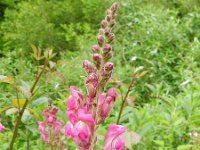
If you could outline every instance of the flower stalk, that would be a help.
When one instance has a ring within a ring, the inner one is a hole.
[[[122,114],[125,103],[127,100],[129,94],[131,90],[131,89],[133,86],[135,82],[135,80],[133,77],[130,83],[127,91],[124,97],[122,96],[122,92],[121,94],[122,100],[122,104],[121,104],[119,113],[117,119],[116,124],[119,124],[120,119]]]

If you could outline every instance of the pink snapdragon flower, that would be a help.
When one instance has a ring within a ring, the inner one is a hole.
[[[122,139],[121,140],[120,136],[124,131],[125,133],[125,127],[120,125],[112,124],[110,124],[108,130],[106,134],[105,141],[106,144],[105,145],[103,150],[123,150],[124,148],[124,143]]]
[[[70,96],[67,100],[66,103],[67,101],[67,107],[66,114],[69,120],[72,124],[75,124],[78,120],[77,112],[79,108],[83,107],[83,97],[81,93],[77,90],[75,86],[71,86],[70,89]]]
[[[50,145],[50,143],[52,147],[56,147],[63,148],[63,143],[64,142],[60,141],[61,127],[61,123],[56,121],[56,114],[58,110],[56,107],[46,107],[44,111],[43,110],[42,115],[45,119],[45,121],[44,122],[40,121],[38,121],[38,132],[41,133],[40,139],[46,143],[48,145]]]
[[[2,133],[5,127],[0,123],[0,133]]]
[[[65,127],[64,132],[65,137],[69,137],[73,138],[74,142],[76,143],[80,150],[87,150],[89,147],[91,143],[94,130],[94,121],[93,117],[91,113],[87,111],[88,110],[84,107],[85,108],[79,108],[77,112],[76,110],[76,113],[78,121],[74,124],[69,120]]]
[[[117,96],[117,94],[114,88],[110,88],[112,89],[109,89],[106,95],[107,96],[99,95],[98,108],[98,122],[97,122],[98,124],[102,122],[103,122],[110,112],[113,106]]]

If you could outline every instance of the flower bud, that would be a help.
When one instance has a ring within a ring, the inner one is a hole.
[[[103,47],[103,53],[107,53],[111,51],[112,49],[111,45],[107,44]]]
[[[109,62],[105,64],[104,67],[105,71],[107,71],[108,72],[113,70],[114,64],[110,62]]]
[[[105,35],[106,36],[108,36],[111,31],[111,28],[108,27],[104,29]]]
[[[104,58],[104,62],[106,62],[110,59],[112,58],[112,51],[110,51]]]
[[[99,46],[102,46],[104,43],[104,37],[101,35],[99,35],[98,34],[97,39]]]
[[[99,35],[104,35],[105,34],[105,30],[102,28],[100,28],[99,31]]]
[[[53,116],[54,114],[55,116],[58,111],[58,108],[57,107],[53,107],[52,110],[51,114],[52,112]]]
[[[109,8],[106,12],[107,16],[109,15],[112,16],[112,12]]]
[[[92,48],[91,48],[93,53],[99,53],[100,49],[99,45],[93,45]]]
[[[93,54],[93,59],[95,66],[96,64],[97,69],[99,69],[101,64],[101,56],[98,54]]]
[[[106,18],[107,22],[110,22],[111,18],[112,20],[112,15],[107,15]]]
[[[108,38],[107,39],[107,43],[111,43],[113,40],[115,36],[113,33],[109,33],[107,36]]]
[[[116,13],[118,6],[116,2],[111,6],[110,10],[111,10],[113,15]]]
[[[94,99],[96,95],[98,84],[98,79],[96,74],[94,73],[92,73],[88,75],[86,79],[86,85],[88,96],[90,99]]]
[[[109,25],[111,28],[115,25],[115,20],[113,19],[114,20],[110,20]]]
[[[105,86],[107,82],[110,78],[112,74],[113,67],[113,63],[108,62],[108,63],[105,64],[102,70],[101,79],[100,83],[98,84],[100,84],[100,88],[103,89]]]
[[[108,26],[108,22],[105,20],[104,19],[101,23],[101,26],[103,29],[107,27]]]
[[[83,63],[83,67],[86,71],[88,74],[94,72],[95,72],[94,65],[93,67],[92,63],[87,60],[84,60]]]

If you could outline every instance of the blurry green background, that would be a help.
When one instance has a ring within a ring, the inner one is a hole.
[[[123,113],[121,124],[125,125],[127,128],[140,134],[142,138],[139,144],[133,146],[133,149],[140,150],[165,150],[194,148],[198,150],[200,143],[200,136],[196,137],[190,137],[188,133],[195,132],[200,133],[200,19],[200,0],[118,0],[119,6],[118,14],[116,20],[116,25],[113,30],[116,36],[113,45],[113,51],[114,55],[112,61],[115,65],[113,78],[122,81],[125,85],[130,82],[132,73],[136,67],[143,66],[149,72],[146,76],[136,82],[130,95],[135,98],[134,106],[127,105]],[[90,46],[96,43],[96,36],[102,19],[104,18],[106,9],[115,1],[111,0],[0,0],[0,75],[13,76],[18,84],[31,84],[34,78],[36,62],[31,55],[32,51],[30,44],[34,44],[42,49],[52,48],[57,54],[54,60],[57,64],[57,68],[50,75],[42,77],[43,83],[35,99],[42,96],[51,98],[51,103],[60,107],[59,116],[63,120],[63,124],[66,124],[65,109],[65,100],[69,94],[68,87],[75,84],[83,93],[86,91],[84,87],[84,77],[85,73],[82,67],[82,59],[90,59]],[[17,150],[26,149],[28,139],[30,143],[29,149],[44,149],[44,145],[39,139],[39,134],[35,131],[37,127],[36,122],[37,118],[33,117],[25,121],[21,128],[26,127],[26,132],[21,130],[15,146]],[[14,115],[6,116],[3,112],[0,116],[7,129],[3,134],[0,134],[0,146],[2,150],[6,148],[9,142],[14,119]],[[0,107],[2,108],[10,104],[12,99],[15,97],[11,88],[4,84],[0,84]],[[121,101],[120,95],[110,116],[99,130],[102,135],[106,132],[107,124],[115,122],[117,117]],[[40,105],[30,105],[38,114],[41,120],[40,113],[45,106],[45,103]],[[73,146],[70,140],[65,140],[65,144]],[[126,91],[126,85],[123,90]]]

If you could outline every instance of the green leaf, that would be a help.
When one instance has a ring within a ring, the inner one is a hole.
[[[187,145],[182,145],[178,146],[177,150],[188,150],[192,148],[194,146],[189,144]]]
[[[6,115],[8,116],[17,112],[19,110],[16,108],[11,108],[6,111]]]
[[[25,109],[22,117],[22,122],[24,122],[24,123],[31,119],[31,115],[28,109]]]
[[[30,108],[27,108],[31,114],[35,116],[37,120],[39,117],[38,113],[34,110]]]
[[[156,140],[152,141],[158,145],[163,147],[164,145],[164,141],[158,140]]]
[[[10,105],[10,106],[5,107],[0,109],[0,114],[9,109],[13,107],[13,106]]]
[[[46,97],[41,97],[37,99],[32,102],[32,103],[34,106],[38,106],[44,104],[44,103],[48,103],[48,98]]]
[[[21,86],[17,86],[17,89],[26,97],[24,98],[30,99],[32,95],[30,91],[30,90],[25,87]]]
[[[14,83],[14,78],[5,76],[4,75],[0,75],[0,82],[12,84]]]
[[[131,131],[132,132],[128,131],[130,132],[126,131],[125,132],[120,135],[120,136],[123,140],[125,142],[125,146],[130,149],[132,149],[132,145],[134,144],[134,145],[140,142],[141,138],[141,136],[140,135],[136,133]]]
[[[15,99],[13,101],[12,99],[12,104],[13,106],[18,108],[18,107],[22,108],[24,105],[26,101],[25,99],[17,99],[19,100]]]

